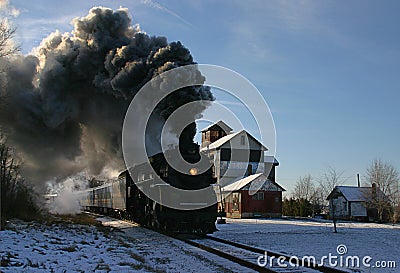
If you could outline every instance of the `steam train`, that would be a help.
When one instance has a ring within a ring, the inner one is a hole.
[[[126,170],[119,175],[118,179],[110,183],[94,188],[79,192],[80,198],[80,203],[83,209],[112,215],[131,220],[144,226],[176,233],[189,233],[206,234],[211,233],[216,230],[215,223],[217,216],[217,208],[216,195],[214,201],[208,207],[206,203],[201,209],[187,210],[183,210],[167,207],[149,198],[143,191],[143,186],[155,192],[163,193],[162,189],[163,185],[158,182],[159,180],[154,178],[154,172],[166,183],[176,188],[187,190],[195,190],[207,188],[211,188],[215,181],[213,177],[211,168],[200,174],[197,173],[197,169],[193,168],[188,174],[184,174],[172,168],[166,159],[168,153],[159,153],[149,158],[149,162],[134,166],[130,171]],[[195,163],[200,159],[199,146],[194,143],[181,152],[182,157],[189,163]],[[186,206],[196,205],[194,200],[192,205],[190,201],[185,203]],[[154,170],[150,172],[150,167]]]

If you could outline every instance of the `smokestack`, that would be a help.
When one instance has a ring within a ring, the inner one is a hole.
[[[360,187],[360,176],[358,173],[357,176],[358,187]]]
[[[169,43],[165,37],[150,36],[140,30],[138,25],[133,26],[127,9],[112,10],[101,6],[90,9],[88,16],[72,20],[73,30],[69,33],[54,32],[42,41],[39,47],[34,50],[35,56],[18,56],[6,60],[8,69],[0,80],[0,85],[5,87],[0,90],[0,129],[6,134],[8,143],[14,147],[24,161],[24,176],[39,186],[45,185],[46,181],[56,178],[61,180],[84,170],[93,175],[101,173],[106,166],[112,169],[124,169],[122,157],[121,134],[124,116],[130,102],[140,88],[153,77],[173,68],[194,63],[192,55],[180,42]],[[146,140],[158,144],[151,147],[161,147],[159,143],[162,126],[171,113],[184,104],[198,100],[214,100],[209,87],[195,86],[181,89],[171,94],[158,105],[146,132]],[[196,130],[194,125],[183,132],[188,136],[181,136],[182,140],[193,139]],[[190,113],[186,113],[195,121],[207,105],[202,109],[195,109]]]

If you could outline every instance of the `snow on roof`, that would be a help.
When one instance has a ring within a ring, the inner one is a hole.
[[[241,189],[256,179],[263,175],[262,173],[258,173],[246,177],[230,184],[226,186],[221,189],[223,191],[231,192],[232,191],[236,191]]]
[[[279,166],[279,163],[275,157],[276,156],[264,156],[264,162],[267,163],[272,163],[277,166]]]
[[[216,125],[217,125],[227,133],[231,132],[233,129],[221,120],[208,126],[202,129],[201,132],[207,131],[207,130]]]
[[[366,201],[366,190],[371,189],[370,187],[365,187],[347,186],[336,186],[335,189],[336,189],[344,196],[347,201],[352,202],[359,202]]]
[[[222,188],[221,189],[222,192],[228,192],[237,191],[242,189],[251,183],[255,182],[256,181],[260,189],[266,183],[271,183],[285,191],[284,187],[283,189],[279,184],[268,179],[268,177],[263,173],[258,173],[243,178],[236,181]]]
[[[215,149],[221,146],[232,139],[234,137],[243,131],[238,131],[240,132],[233,133],[225,136],[219,139],[214,142],[203,148],[201,149],[204,150],[211,149]]]
[[[252,139],[260,145],[262,149],[267,150],[269,149],[267,148],[250,134],[246,131],[245,130],[241,130],[241,131],[234,133],[232,133],[223,137],[208,145],[202,148],[201,151],[204,151],[208,149],[215,149],[219,148],[226,143],[238,135],[244,132],[248,136],[249,140],[250,138]]]

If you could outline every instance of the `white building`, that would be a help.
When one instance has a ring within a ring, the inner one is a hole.
[[[222,121],[220,121],[202,130],[202,153],[207,153],[213,159],[213,169],[214,177],[221,188],[223,202],[225,211],[227,216],[236,218],[263,217],[280,217],[282,209],[282,192],[284,189],[275,182],[275,168],[280,163],[272,156],[265,156],[264,154],[268,149],[248,132],[244,130],[232,133],[232,129]],[[257,195],[254,195],[250,188],[257,184]]]

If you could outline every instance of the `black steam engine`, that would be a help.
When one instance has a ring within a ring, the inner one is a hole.
[[[159,202],[154,201],[147,196],[144,192],[152,191],[159,195],[162,200],[163,188],[166,183],[176,188],[184,190],[196,190],[209,188],[215,181],[213,177],[211,168],[202,173],[198,173],[197,168],[192,168],[186,175],[172,168],[165,158],[169,156],[168,150],[165,154],[161,153],[155,155],[149,158],[149,162],[135,166],[129,171],[127,170],[120,174],[117,180],[99,187],[93,188],[80,192],[81,198],[81,204],[85,209],[109,214],[117,214],[121,217],[132,220],[144,226],[171,232],[196,233],[204,234],[211,233],[216,230],[215,223],[217,216],[217,207],[216,200],[210,204],[203,204],[203,208],[191,210],[187,209],[175,209],[164,206]],[[199,146],[193,143],[180,152],[182,156],[188,163],[195,163],[200,159]],[[196,205],[195,199],[191,205],[191,201],[185,202],[186,206]],[[159,178],[163,179],[164,185],[159,183]],[[157,178],[153,175],[155,170]]]

